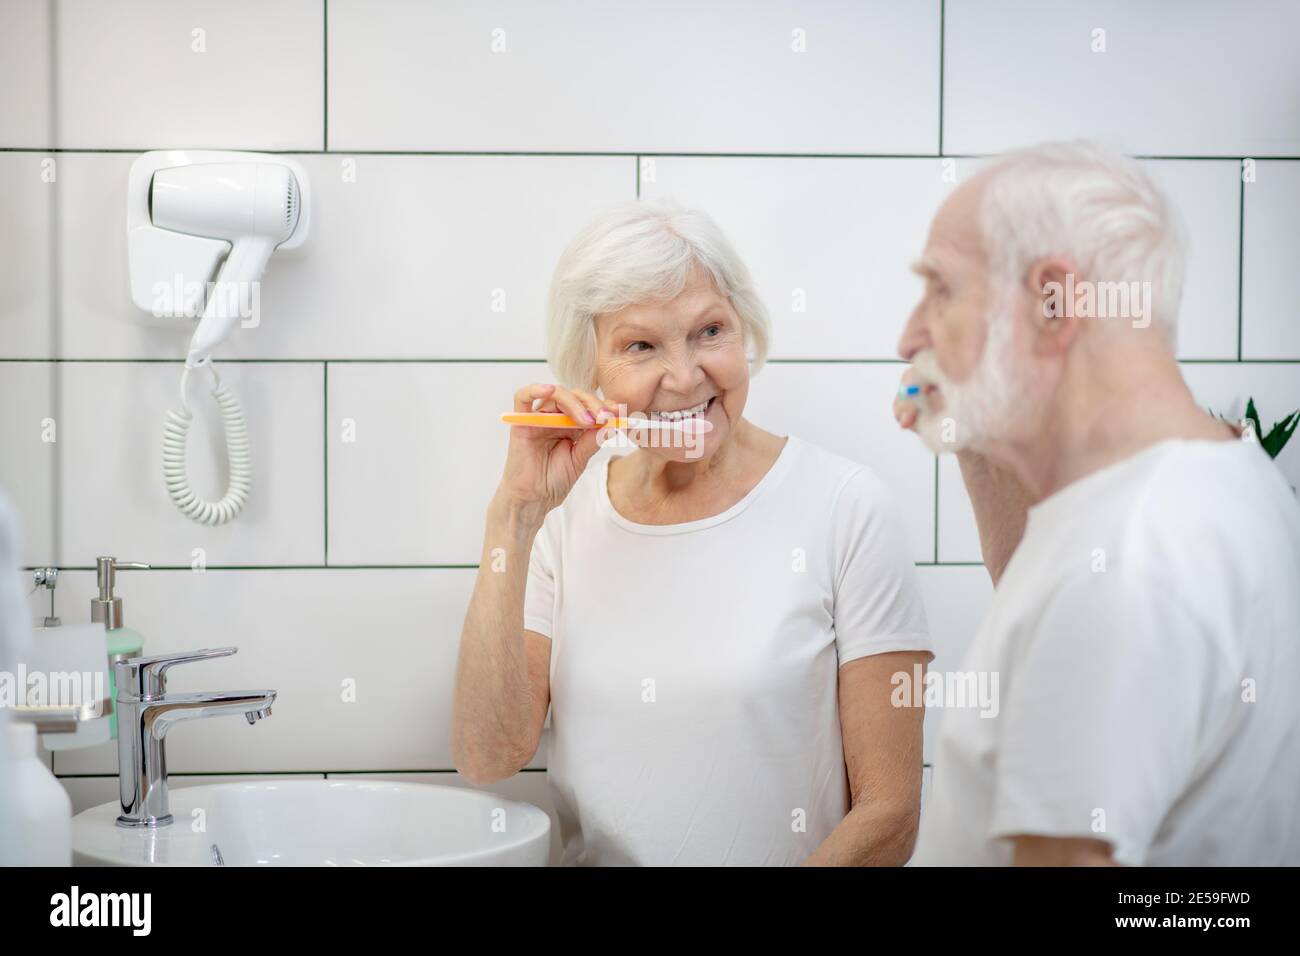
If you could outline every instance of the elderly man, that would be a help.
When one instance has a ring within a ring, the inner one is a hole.
[[[961,672],[997,672],[1002,695],[995,717],[976,709],[945,712],[913,863],[923,865],[1300,864],[1300,511],[1292,491],[1258,444],[1202,411],[1182,380],[1173,347],[1184,257],[1173,211],[1135,162],[1089,143],[1046,144],[1002,157],[955,190],[936,216],[918,270],[927,286],[899,341],[916,397],[895,403],[899,421],[937,451],[957,453],[976,514],[984,557],[996,587],[989,613],[970,643]]]

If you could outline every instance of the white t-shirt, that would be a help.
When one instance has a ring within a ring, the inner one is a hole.
[[[838,665],[872,653],[932,650],[924,610],[888,491],[869,469],[790,436],[772,468],[746,496],[719,515],[674,525],[646,525],[627,520],[614,509],[606,492],[610,446],[599,451],[561,506],[551,511],[535,541],[526,591],[524,626],[551,638],[550,681],[552,705],[548,776],[561,824],[565,865],[795,865],[813,852],[851,808],[838,713]]]
[[[913,865],[998,865],[1012,862],[1011,834],[1104,839],[1111,843],[1113,860],[1127,865],[1300,865],[1300,507],[1281,474],[1255,442],[1166,440],[1068,485],[1029,510],[1027,529],[996,590],[991,606],[961,665],[962,672],[998,672],[1000,693],[996,717],[983,717],[975,707],[944,712]]]

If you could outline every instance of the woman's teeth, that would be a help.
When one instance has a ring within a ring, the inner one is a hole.
[[[697,405],[686,409],[664,412],[652,412],[650,416],[652,420],[674,421],[689,418],[699,417],[705,414],[713,401],[712,398]]]

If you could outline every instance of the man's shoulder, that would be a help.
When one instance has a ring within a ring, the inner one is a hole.
[[[1262,606],[1278,600],[1280,591],[1294,592],[1293,582],[1300,579],[1300,508],[1281,474],[1258,446],[1226,442],[1174,442],[1146,457],[1124,480],[1099,490],[1080,511],[1065,516],[1063,529],[1024,566],[1009,567],[998,590],[1016,625],[1033,630],[1046,612],[1061,626],[1072,620],[1084,624],[1113,611],[1127,611],[1134,619],[1171,616],[1202,632],[1229,657],[1246,637]],[[1161,643],[1174,631],[1156,627],[1149,633],[1129,636],[1136,645]]]
[[[1170,567],[1193,565],[1222,574],[1253,564],[1260,552],[1270,552],[1295,561],[1300,553],[1300,507],[1280,471],[1257,444],[1242,442],[1175,442],[1153,463],[1127,507],[1125,549],[1130,560],[1152,573]]]

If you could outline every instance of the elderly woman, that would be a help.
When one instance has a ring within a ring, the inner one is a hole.
[[[472,783],[489,784],[514,775],[534,757],[551,708],[548,776],[561,825],[565,864],[903,864],[911,854],[919,814],[923,715],[919,707],[893,705],[899,680],[911,682],[932,656],[924,612],[887,490],[868,468],[799,440],[766,431],[743,417],[751,376],[764,364],[770,325],[745,266],[709,216],[668,203],[629,202],[597,219],[564,251],[553,278],[548,329],[548,358],[562,385],[528,384],[513,395],[517,411],[560,411],[589,425],[585,430],[512,426],[503,477],[489,507],[480,566],[460,643],[451,742],[456,768]],[[700,417],[713,427],[693,441],[666,441],[662,431],[635,431],[618,454],[611,441],[597,454],[601,425],[619,411],[654,418]]]

